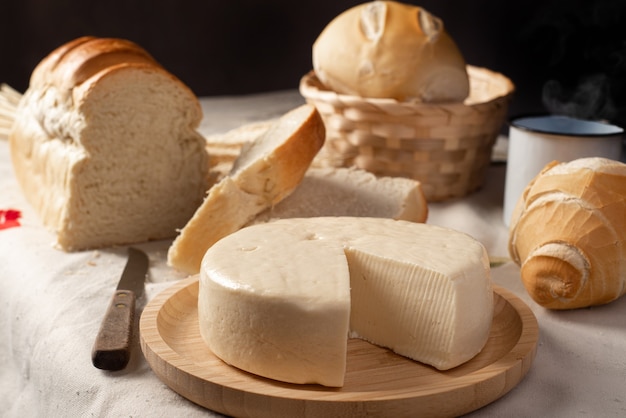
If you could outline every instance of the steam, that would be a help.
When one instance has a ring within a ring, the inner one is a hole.
[[[580,81],[579,84],[573,87],[567,87],[561,81],[553,79],[546,82],[543,87],[542,98],[543,104],[550,113],[570,116],[581,119],[594,120],[604,120],[611,121],[618,118],[618,110],[613,99],[611,89],[611,80],[606,74],[599,73],[588,76],[584,76]]]
[[[535,69],[541,69],[543,78],[542,101],[547,110],[552,113],[592,120],[604,120],[626,127],[626,23],[626,0],[546,0],[542,7],[537,8],[535,18],[530,21],[522,36],[534,52]]]

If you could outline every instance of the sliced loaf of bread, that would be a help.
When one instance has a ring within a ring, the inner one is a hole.
[[[143,49],[134,43],[120,39],[83,37],[63,45],[42,60],[31,76],[30,85],[18,104],[9,138],[12,161],[16,177],[25,195],[47,227],[55,232],[58,246],[67,251],[126,244],[173,237],[188,220],[201,203],[208,186],[208,158],[203,137],[196,131],[202,118],[202,110],[196,97],[190,89],[160,65]]]

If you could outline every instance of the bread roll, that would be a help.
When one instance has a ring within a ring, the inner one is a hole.
[[[10,136],[11,157],[16,177],[25,195],[40,216],[44,224],[56,233],[58,247],[69,251],[132,243],[173,237],[192,215],[201,202],[208,185],[208,157],[204,148],[204,139],[196,130],[202,118],[202,110],[193,92],[174,76],[159,65],[144,49],[129,41],[118,39],[83,37],[63,45],[44,58],[33,72],[28,89],[21,99]]]
[[[355,6],[340,14],[327,25],[313,45],[313,68],[319,80],[335,92],[371,98],[393,98],[399,100],[416,100],[426,102],[461,102],[469,95],[469,80],[464,59],[456,44],[446,31],[442,21],[422,8],[391,1],[375,1]]]
[[[542,306],[553,309],[566,309],[579,308],[611,302],[626,293],[626,164],[602,158],[584,158],[561,164],[554,162],[547,165],[526,188],[513,213],[510,229],[509,252],[514,261],[520,265],[522,280],[531,297]]]
[[[174,241],[168,251],[168,264],[179,270],[192,274],[199,273],[202,258],[207,250],[220,239],[242,228],[258,214],[276,204],[290,194],[301,181],[315,156],[324,143],[325,137],[325,129],[320,115],[312,105],[303,105],[286,113],[252,142],[245,145],[228,175],[210,189],[205,199]]]

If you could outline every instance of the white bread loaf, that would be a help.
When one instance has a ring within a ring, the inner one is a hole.
[[[28,89],[21,100],[10,136],[11,155],[16,177],[25,195],[40,216],[44,224],[56,232],[58,247],[69,251],[174,237],[178,228],[182,227],[200,204],[207,188],[208,158],[204,149],[204,139],[196,130],[202,118],[202,110],[193,92],[174,76],[163,68],[142,48],[128,40],[84,37],[63,45],[44,58],[33,72]]]
[[[566,163],[551,162],[527,186],[514,211],[510,227],[509,252],[514,261],[521,266],[522,281],[531,297],[542,306],[553,309],[566,309],[579,308],[611,302],[626,293],[626,164],[602,158],[585,158]]]
[[[358,5],[343,12],[330,22],[321,33],[313,45],[313,68],[320,81],[335,92],[371,98],[393,98],[399,100],[414,100],[426,102],[462,102],[469,94],[469,79],[464,58],[453,40],[446,31],[442,21],[422,8],[392,1],[375,1]]]
[[[302,181],[292,194],[276,205],[258,215],[250,224],[264,223],[275,219],[320,217],[325,216],[342,216],[386,218],[416,222],[425,222],[427,218],[428,208],[420,183],[415,180],[397,177],[378,177],[366,171],[355,168],[310,168]]]
[[[262,211],[276,204],[292,192],[301,181],[315,156],[324,143],[325,137],[325,128],[320,115],[312,105],[303,105],[282,116],[258,138],[244,147],[236,160],[229,174],[210,189],[204,201],[174,241],[168,252],[168,263],[179,270],[192,274],[199,273],[201,260],[207,249],[220,239],[244,226]]]

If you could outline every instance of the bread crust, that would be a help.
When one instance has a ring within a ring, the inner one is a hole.
[[[44,58],[34,69],[30,81],[30,88],[39,89],[54,87],[62,94],[71,94],[75,104],[81,102],[89,92],[92,84],[97,82],[109,72],[118,70],[120,66],[125,67],[145,68],[151,71],[159,71],[179,85],[181,89],[187,90],[189,94],[194,95],[190,88],[165,69],[143,48],[137,44],[125,39],[84,36],[68,42],[56,49]],[[202,110],[199,102],[195,99],[197,103],[195,111],[196,115],[195,119],[199,125],[202,116]]]
[[[148,64],[155,67],[161,67],[148,52],[136,44],[128,40],[112,38],[100,38],[85,36],[69,42],[63,45],[44,58],[34,70],[30,80],[31,86],[39,87],[53,85],[62,90],[68,90],[78,86],[98,72],[120,63],[139,63]]]

